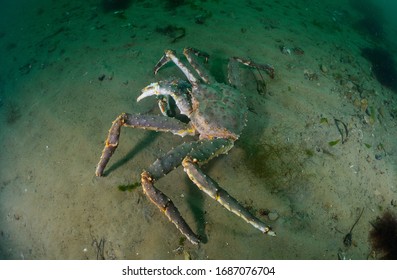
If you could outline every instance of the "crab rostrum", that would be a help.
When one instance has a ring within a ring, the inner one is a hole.
[[[172,50],[166,50],[164,55],[155,66],[154,70],[156,74],[162,66],[171,61],[182,71],[188,81],[181,79],[171,79],[154,83],[144,88],[137,101],[153,95],[157,97],[162,115],[144,115],[123,113],[114,120],[111,127],[99,162],[96,169],[96,175],[101,177],[110,158],[116,149],[119,143],[120,130],[122,126],[152,130],[169,132],[183,137],[187,135],[198,136],[198,140],[181,144],[156,160],[141,174],[141,181],[144,193],[175,225],[188,240],[194,244],[198,244],[200,240],[185,221],[172,201],[162,192],[154,186],[155,182],[182,164],[187,175],[198,188],[217,201],[226,208],[265,234],[276,236],[270,227],[255,217],[211,178],[201,170],[200,165],[205,163],[221,154],[225,154],[231,149],[246,125],[247,120],[246,116],[248,110],[245,98],[237,89],[239,82],[238,67],[239,63],[261,70],[265,70],[272,79],[274,75],[274,70],[272,66],[265,64],[258,64],[250,60],[234,57],[230,59],[228,67],[228,76],[230,85],[216,82],[215,80],[198,61],[198,57],[208,60],[209,55],[192,48],[185,48],[184,54],[194,71],[185,66]],[[176,105],[182,115],[186,116],[190,121],[186,123],[172,117],[172,105]]]

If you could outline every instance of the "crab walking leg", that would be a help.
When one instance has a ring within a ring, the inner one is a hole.
[[[154,203],[180,231],[190,242],[197,245],[200,241],[196,234],[192,230],[182,217],[180,213],[173,203],[166,195],[156,188],[154,187],[153,182],[154,181],[151,177],[149,173],[145,171],[141,174],[141,179],[143,190],[152,203]]]
[[[210,140],[206,139],[194,142],[190,142],[184,143],[174,148],[151,164],[146,170],[150,173],[152,178],[155,180],[157,180],[164,176],[179,166],[180,166],[183,160],[186,156],[190,156],[197,159],[202,163],[208,162],[210,160],[222,154],[226,154],[233,146],[233,141],[227,139],[223,139],[219,138],[219,139]]]
[[[157,160],[142,173],[141,178],[143,190],[153,204],[155,204],[180,231],[191,243],[195,244],[199,243],[199,239],[194,233],[180,214],[178,210],[171,200],[162,192],[154,186],[154,182],[156,181],[170,172],[180,165],[183,159],[187,156],[191,156],[196,158],[200,158],[203,162],[226,152],[232,148],[233,142],[226,139],[217,139],[213,141],[207,140],[202,140],[195,142],[184,143],[173,149]]]
[[[169,117],[174,117],[175,115],[175,108],[171,105],[175,105],[175,103],[169,95],[165,95],[167,96],[158,96],[158,106],[162,114],[163,115]]]
[[[156,75],[157,73],[160,69],[162,67],[166,64],[172,60],[165,54],[164,54],[156,64],[154,68],[154,74]]]
[[[272,65],[268,64],[259,64],[249,59],[241,58],[237,57],[233,57],[232,60],[234,60],[240,63],[253,68],[257,68],[257,69],[266,71],[270,77],[270,78],[274,79],[275,74],[274,72],[274,68]]]
[[[166,50],[164,55],[160,60],[155,66],[154,71],[155,75],[159,70],[159,69],[167,63],[172,60],[180,70],[181,70],[192,85],[196,85],[198,82],[196,78],[190,70],[176,57],[175,52],[175,51],[170,50]]]
[[[250,224],[264,233],[275,237],[275,233],[271,229],[271,228],[262,222],[254,216],[247,210],[235,199],[223,189],[212,179],[208,176],[202,172],[202,170],[198,167],[197,160],[190,157],[186,157],[182,163],[185,171],[189,177],[198,187],[198,188],[217,201],[228,210],[232,212],[243,219]]]
[[[123,126],[135,128],[140,128],[150,130],[160,131],[171,132],[182,137],[186,135],[194,135],[195,133],[194,129],[188,124],[183,123],[175,119],[163,116],[149,115],[137,115],[125,113],[121,113],[113,122],[108,134],[102,154],[99,162],[96,168],[96,176],[102,176],[105,168],[110,158],[118,147],[121,128]]]
[[[193,48],[185,48],[183,53],[193,68],[204,82],[208,84],[214,83],[215,79],[211,76],[205,68],[201,66],[201,64],[197,61],[196,57],[202,57],[206,60],[204,61],[207,62],[210,56],[206,53]]]
[[[267,72],[269,76],[273,79],[275,75],[273,66],[272,66],[268,64],[260,64],[256,63],[251,60],[243,58],[236,57],[232,57],[229,61],[228,66],[228,75],[229,83],[234,86],[240,87],[241,83],[239,77],[239,65],[240,63],[250,67],[255,68],[259,70],[263,70]]]

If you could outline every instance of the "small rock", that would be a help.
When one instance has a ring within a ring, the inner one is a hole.
[[[350,81],[347,81],[346,86],[347,88],[351,90],[352,89],[354,88],[354,83]]]
[[[323,73],[327,73],[328,72],[328,68],[324,65],[322,64],[320,65],[320,69]]]
[[[286,47],[287,46],[280,46],[280,50],[283,54],[287,55],[291,55],[291,49]]]
[[[361,101],[357,98],[355,98],[353,102],[353,105],[357,108],[361,108],[362,104],[362,99]]]
[[[270,212],[268,215],[269,220],[274,221],[278,219],[279,217],[278,213],[276,212]]]
[[[98,78],[99,81],[103,81],[105,79],[106,75],[105,74],[101,74]]]
[[[318,76],[317,73],[310,71],[312,70],[306,69],[304,71],[304,77],[309,80],[311,81],[316,80],[318,80]]]
[[[360,107],[363,112],[365,112],[367,110],[368,106],[368,100],[364,98],[365,99],[361,99],[360,103]]]

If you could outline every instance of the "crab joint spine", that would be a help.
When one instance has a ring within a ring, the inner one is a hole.
[[[212,179],[201,171],[194,159],[188,157],[184,159],[182,164],[186,173],[189,177],[198,187],[201,190],[218,202],[228,210],[233,213],[240,217],[250,224],[264,233],[275,237],[275,233],[271,229],[271,228],[262,222],[254,216],[247,210],[235,199],[223,189]]]
[[[180,231],[190,242],[197,245],[200,241],[199,239],[191,229],[182,217],[180,213],[176,207],[170,199],[166,195],[156,188],[155,188],[153,184],[153,180],[148,172],[143,172],[141,176],[142,176],[142,184],[143,190],[146,195],[152,203],[156,205]]]

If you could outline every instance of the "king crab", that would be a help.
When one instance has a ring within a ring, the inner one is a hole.
[[[110,158],[118,146],[121,126],[169,132],[182,137],[187,135],[198,136],[198,141],[184,143],[174,148],[151,164],[141,175],[141,182],[144,192],[151,202],[157,206],[191,243],[197,244],[201,241],[185,221],[172,201],[162,192],[154,186],[155,182],[182,164],[189,178],[196,184],[199,189],[217,201],[227,209],[267,235],[276,236],[270,227],[254,216],[200,169],[200,165],[205,163],[221,154],[225,154],[231,149],[246,125],[246,115],[248,111],[245,98],[235,87],[238,83],[238,63],[266,71],[272,79],[275,71],[272,66],[265,64],[258,64],[250,60],[234,57],[230,59],[228,69],[229,85],[217,82],[198,62],[198,57],[203,57],[207,62],[209,55],[192,48],[186,48],[183,53],[199,78],[179,60],[174,51],[168,49],[154,68],[155,75],[162,66],[171,61],[182,71],[188,81],[180,79],[170,79],[153,83],[143,89],[137,101],[152,95],[157,96],[160,109],[163,115],[144,115],[123,113],[114,120],[108,134],[102,154],[96,169],[96,176],[101,176]],[[186,116],[190,121],[186,123],[172,117],[172,103],[175,103],[181,114]]]

